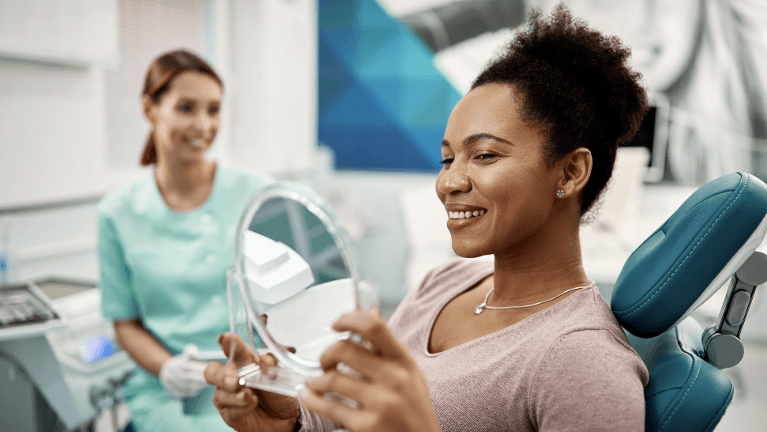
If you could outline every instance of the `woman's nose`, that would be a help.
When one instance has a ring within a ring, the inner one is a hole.
[[[465,168],[462,164],[454,162],[448,167],[444,167],[440,173],[437,180],[437,192],[448,195],[460,192],[467,192],[471,190],[471,181]]]
[[[196,117],[194,123],[197,128],[204,132],[207,132],[213,129],[217,129],[217,120],[207,112],[201,111]]]

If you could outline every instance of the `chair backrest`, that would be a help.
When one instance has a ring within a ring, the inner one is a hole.
[[[753,255],[760,259],[767,256],[755,251],[762,241],[767,230],[767,186],[751,174],[733,173],[707,183],[690,196],[670,218],[634,251],[625,264],[615,285],[611,300],[612,311],[626,331],[632,345],[643,359],[650,373],[650,380],[645,390],[647,431],[711,431],[720,420],[733,396],[733,386],[729,379],[720,369],[737,363],[740,358],[731,345],[719,345],[718,358],[710,336],[722,336],[739,344],[738,338],[755,286],[751,285],[747,302],[737,301],[742,295],[732,295],[735,290],[744,291],[735,275]],[[738,317],[737,326],[713,326],[707,331],[690,315],[728,281],[732,280],[729,293],[720,319]]]

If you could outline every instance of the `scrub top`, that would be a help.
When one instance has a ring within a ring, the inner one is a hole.
[[[101,299],[101,311],[105,318],[115,320],[140,320],[148,331],[173,355],[179,354],[187,344],[194,343],[203,351],[221,351],[216,341],[218,335],[229,330],[229,318],[226,285],[226,271],[234,262],[234,240],[240,216],[253,194],[273,179],[265,175],[245,173],[219,165],[216,169],[212,190],[206,202],[196,209],[180,212],[169,209],[158,190],[152,171],[138,181],[106,196],[98,205],[98,223]],[[157,410],[160,403],[171,401],[158,379],[140,368],[123,388],[135,421]],[[180,413],[180,402],[172,408]]]

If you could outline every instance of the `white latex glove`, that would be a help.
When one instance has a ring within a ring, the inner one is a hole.
[[[207,363],[196,360],[199,350],[197,346],[193,344],[189,344],[184,349],[182,353],[173,357],[164,363],[160,369],[159,378],[164,387],[171,398],[178,400],[194,396],[200,393],[207,384],[204,377],[204,373]]]

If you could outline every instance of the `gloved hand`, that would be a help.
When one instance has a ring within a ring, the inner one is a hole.
[[[199,350],[194,344],[189,344],[184,349],[182,353],[173,357],[165,362],[160,369],[159,378],[170,397],[177,400],[194,396],[198,394],[207,385],[204,374],[207,363],[196,360]]]

